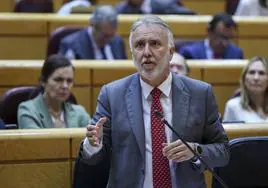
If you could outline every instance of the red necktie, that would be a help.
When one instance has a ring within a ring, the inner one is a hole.
[[[156,117],[154,113],[157,109],[160,113],[164,113],[163,112],[160,102],[160,96],[162,92],[157,88],[154,88],[152,92],[151,93],[152,97],[151,116],[151,128],[152,146],[152,150],[153,182],[153,187],[156,188],[170,188],[172,187],[171,182],[170,170],[169,166],[169,162],[167,158],[163,156],[162,149],[163,148],[162,143],[166,143],[166,139],[165,128],[164,123]]]
[[[221,59],[221,54],[217,53],[214,53],[214,59]]]

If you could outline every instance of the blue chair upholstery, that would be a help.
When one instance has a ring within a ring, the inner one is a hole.
[[[215,168],[215,172],[223,179],[230,188],[268,188],[268,136],[264,137],[247,137],[234,139],[229,142],[230,146],[230,153],[231,155],[229,163],[227,166],[219,168]],[[222,186],[218,183],[216,179],[213,178],[212,184],[212,188],[222,188]]]

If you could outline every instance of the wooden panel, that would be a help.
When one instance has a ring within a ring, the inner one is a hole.
[[[11,0],[1,0],[0,7],[0,12],[12,12],[14,9],[15,1]]]
[[[60,139],[39,139],[35,138],[31,139],[21,139],[18,137],[17,139],[11,140],[5,139],[7,140],[0,140],[0,157],[1,155],[0,161],[24,160],[49,159],[58,159],[63,158],[67,159],[70,152],[69,144],[69,140],[64,138]],[[19,134],[15,134],[14,137],[17,135]]]
[[[93,74],[93,85],[102,85],[109,82],[119,79],[132,74],[136,71],[133,66],[132,70],[131,68],[125,69],[120,69],[122,70],[116,69],[104,68],[98,69],[94,69]]]
[[[71,188],[70,179],[71,179],[70,170],[70,162],[52,162],[48,163],[39,163],[17,164],[4,164],[0,165],[0,177],[1,187],[16,188],[44,188]]]
[[[184,6],[191,9],[195,11],[199,14],[207,15],[219,13],[217,12],[224,12],[225,10],[225,0],[201,0],[203,1],[197,0],[183,0],[183,2]]]
[[[241,68],[230,67],[226,68],[225,67],[211,68],[209,67],[204,69],[204,81],[213,84],[222,84],[220,83],[227,84],[238,84],[239,82],[241,72]]]
[[[80,28],[87,27],[89,25],[89,21],[90,17],[89,15],[73,15],[69,16],[64,16],[52,17],[49,21],[49,26],[48,30],[50,35],[56,28],[58,28],[64,26],[69,26],[82,27]]]
[[[93,88],[93,96],[92,107],[94,113],[96,110],[97,101],[101,87],[97,87],[97,86]]]
[[[53,0],[53,4],[54,12],[57,12],[63,5],[67,0]]]
[[[261,38],[261,37],[254,39],[255,38],[249,39],[239,39],[239,46],[243,49],[245,56],[245,58],[249,58],[249,59],[255,56],[267,56],[268,36],[267,35],[267,38]]]
[[[231,85],[227,86],[223,85],[217,85],[213,86],[213,88],[215,95],[218,106],[218,109],[222,116],[223,117],[224,110],[226,102],[227,102],[234,93],[239,86],[238,84],[236,85]]]
[[[120,2],[120,0],[95,0],[96,2],[96,4],[105,5],[109,4],[114,5]]]
[[[27,85],[34,85],[38,84],[38,80],[40,75],[40,71],[39,68],[33,69],[35,68],[28,68],[24,67],[26,68],[6,68],[3,70],[2,68],[0,71],[0,85],[3,86],[10,86]]]
[[[2,95],[10,89],[11,88],[1,87],[0,90],[0,96],[4,96]]]
[[[91,84],[91,73],[89,69],[88,70],[85,66],[83,67],[76,67],[75,73],[74,78],[75,76],[75,84],[78,85],[87,85]]]
[[[38,16],[36,15],[31,16],[30,14],[8,13],[4,13],[0,14],[0,28],[1,26],[0,34],[13,35],[18,35],[23,36],[21,35],[30,36],[46,36],[47,34],[47,24],[46,17],[39,14]]]
[[[77,100],[78,104],[82,105],[91,116],[92,116],[91,105],[90,107],[91,103],[91,95],[90,88],[88,87],[74,87],[72,91],[75,96]]]
[[[128,59],[132,59],[132,55],[129,45],[129,37],[128,36],[123,38],[125,46],[125,49],[127,56]]]
[[[240,38],[251,37],[257,37],[261,38],[266,37],[267,39],[268,33],[267,22],[267,18],[263,17],[235,17],[235,19],[239,24],[238,30],[239,32],[239,36]]]
[[[189,77],[194,78],[192,79],[202,80],[201,71],[201,69],[197,67],[191,67],[189,75]]]
[[[47,41],[47,40],[46,36],[36,37],[31,37],[30,35],[26,37],[20,36],[8,36],[0,37],[0,59],[44,59],[46,55]]]
[[[225,130],[230,140],[231,139],[232,139],[240,137],[260,136],[267,136],[268,134],[268,127],[266,123],[254,124],[247,123],[245,124],[223,124]]]
[[[80,150],[80,145],[82,141],[82,140],[85,136],[86,130],[84,127],[84,134],[80,136],[82,137],[76,137],[72,139],[71,148],[72,146],[71,156],[73,159],[77,157],[78,156],[79,148]]]

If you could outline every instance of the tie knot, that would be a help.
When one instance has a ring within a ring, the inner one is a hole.
[[[151,92],[151,94],[154,100],[155,99],[159,99],[162,93],[160,89],[156,88],[154,88]]]

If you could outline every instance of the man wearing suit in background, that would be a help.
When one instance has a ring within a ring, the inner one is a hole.
[[[126,59],[125,46],[122,38],[116,34],[117,30],[117,13],[115,9],[111,6],[106,5],[104,6],[100,6],[96,8],[92,15],[89,27],[74,33],[63,38],[60,44],[60,48],[59,53],[65,56],[70,59],[110,59],[108,60],[117,59]]]
[[[142,17],[133,24],[130,35],[130,46],[134,63],[139,72],[103,86],[98,97],[98,102],[92,125],[87,125],[86,138],[82,143],[81,152],[82,159],[92,165],[98,164],[107,155],[111,154],[111,163],[108,187],[119,188],[201,188],[206,187],[203,171],[203,166],[177,136],[170,131],[155,115],[155,110],[159,111],[173,127],[189,144],[192,148],[200,154],[210,167],[225,166],[229,161],[228,139],[221,124],[214,96],[210,85],[206,83],[175,74],[170,72],[169,64],[174,51],[174,44],[173,35],[168,25],[162,20],[156,16],[150,16]]]
[[[197,42],[191,43],[193,44],[183,46],[178,52],[187,59],[243,59],[243,53],[242,49],[231,43],[231,41],[235,36],[236,24],[230,15],[223,13],[217,13],[213,18],[208,24],[207,33],[208,33],[207,38],[203,41]]]

